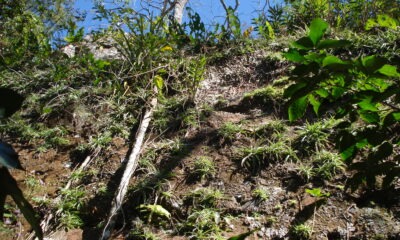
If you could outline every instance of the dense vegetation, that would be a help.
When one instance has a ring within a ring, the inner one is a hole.
[[[19,208],[38,238],[61,229],[84,229],[83,239],[98,239],[108,222],[107,216],[128,158],[147,111],[154,108],[134,176],[129,187],[121,216],[117,220],[117,226],[123,230],[112,233],[128,239],[166,239],[181,235],[191,239],[242,239],[253,234],[268,238],[319,239],[323,236],[329,239],[399,239],[400,213],[400,134],[400,2],[384,0],[329,1],[297,0],[275,5],[267,4],[253,20],[253,26],[243,29],[237,11],[238,4],[230,7],[222,0],[226,21],[213,25],[203,22],[196,9],[186,8],[187,19],[181,24],[173,19],[173,7],[142,0],[141,10],[131,8],[129,3],[116,1],[114,8],[106,8],[100,0],[94,3],[98,19],[108,21],[108,27],[87,34],[78,26],[85,14],[74,9],[72,1],[0,0],[0,165],[0,178],[5,188],[0,189],[1,238],[15,238],[20,220]],[[351,210],[354,202],[360,209],[365,206],[383,211],[373,215],[392,220],[393,225],[374,231],[363,227],[362,220],[354,220],[356,232],[325,231],[316,222],[317,212],[325,206],[340,209],[340,204]],[[275,188],[268,188],[263,182],[274,183]],[[276,189],[285,189],[288,197]],[[20,154],[20,160],[10,143]]]

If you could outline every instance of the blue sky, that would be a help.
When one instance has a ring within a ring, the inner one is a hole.
[[[206,24],[210,24],[213,22],[223,21],[225,13],[220,3],[220,0],[189,0],[188,6],[195,11],[199,13],[202,19]],[[241,0],[240,4],[237,12],[241,21],[242,29],[245,29],[251,25],[251,19],[257,16],[256,9],[260,9],[262,5],[265,0]],[[87,16],[84,22],[79,25],[84,26],[87,32],[98,29],[102,27],[106,27],[108,23],[104,22],[94,21],[93,18],[95,14],[93,10],[93,4],[91,0],[76,0],[75,4],[76,8],[82,10],[87,11]],[[234,5],[235,1],[233,0],[225,0],[227,5]],[[270,4],[278,3],[282,2],[282,0],[270,0]],[[131,0],[132,4],[138,5],[139,0]],[[105,7],[111,7],[111,5],[106,3]]]

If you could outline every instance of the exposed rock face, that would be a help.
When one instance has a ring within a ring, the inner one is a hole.
[[[87,49],[93,54],[95,59],[112,60],[118,59],[122,59],[122,55],[118,50],[116,46],[117,44],[115,40],[111,37],[105,37],[95,40],[92,35],[88,35],[84,37],[83,42],[69,44],[62,48],[61,51],[71,58],[75,56],[77,52],[81,49]]]

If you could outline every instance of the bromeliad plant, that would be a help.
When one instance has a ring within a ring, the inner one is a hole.
[[[387,59],[379,56],[362,56],[355,59],[346,59],[342,51],[340,56],[332,53],[352,43],[345,40],[322,39],[329,25],[321,19],[316,19],[311,22],[308,36],[303,37],[292,43],[292,47],[284,54],[287,59],[296,63],[290,78],[294,82],[285,91],[284,96],[290,99],[288,113],[290,121],[295,121],[304,115],[309,105],[313,107],[314,113],[319,116],[326,112],[334,112],[336,118],[340,120],[336,127],[337,137],[337,147],[342,157],[346,162],[350,170],[355,170],[348,187],[354,190],[364,183],[371,189],[375,188],[377,176],[383,177],[382,187],[389,187],[400,175],[400,157],[399,153],[400,137],[399,133],[400,121],[400,76],[395,65],[391,65]]]
[[[18,186],[16,181],[8,171],[9,168],[23,169],[18,159],[18,155],[11,146],[3,142],[0,142],[0,181],[2,186],[0,189],[0,222],[3,216],[6,197],[10,195],[13,199],[34,231],[39,239],[43,239],[43,234],[37,217],[33,208],[27,200],[25,199],[21,190]],[[0,88],[0,119],[7,118],[17,111],[21,106],[24,98],[13,90],[5,88]]]

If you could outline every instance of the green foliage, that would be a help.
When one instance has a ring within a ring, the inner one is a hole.
[[[73,189],[62,189],[60,193],[62,196],[61,201],[59,202],[57,207],[59,212],[61,213],[61,218],[60,220],[63,225],[64,226],[69,229],[79,228],[83,225],[83,221],[80,217],[80,212],[84,206],[85,191],[80,188]]]
[[[295,239],[304,240],[311,239],[312,233],[312,229],[309,225],[305,224],[299,224],[292,227],[290,232],[294,238]]]
[[[319,198],[326,198],[330,196],[330,193],[329,192],[325,192],[319,188],[315,188],[311,189],[307,189],[304,191],[314,197]]]
[[[255,189],[252,192],[252,197],[261,201],[265,201],[268,200],[269,196],[268,191],[263,188],[259,187]]]
[[[347,28],[358,31],[363,30],[366,25],[370,26],[372,25],[377,26],[369,19],[373,19],[379,16],[386,16],[390,18],[380,19],[380,22],[385,21],[384,25],[388,23],[387,19],[398,19],[400,14],[398,10],[400,6],[399,1],[375,0],[377,1],[354,0],[335,1],[321,0],[291,0],[284,8],[285,23],[290,31],[299,27],[303,28],[305,26],[310,24],[313,19],[317,18],[326,19],[329,24],[337,28]]]
[[[286,59],[298,63],[291,73],[291,79],[294,83],[285,90],[284,96],[290,98],[289,105],[289,120],[294,121],[303,116],[310,104],[313,108],[314,112],[318,115],[329,109],[335,111],[336,117],[342,122],[337,125],[337,146],[342,156],[353,170],[357,172],[349,183],[353,190],[365,181],[370,188],[374,187],[377,176],[384,176],[383,186],[388,187],[399,175],[398,157],[393,149],[398,147],[400,137],[394,133],[399,121],[399,93],[400,76],[395,65],[391,65],[387,59],[379,56],[364,56],[353,59],[343,59],[328,52],[328,50],[340,48],[350,44],[347,40],[321,40],[327,28],[327,24],[319,19],[312,21],[309,35],[298,40],[292,44],[292,48],[285,54]],[[354,131],[353,125],[366,126]],[[362,160],[355,160],[358,155]]]
[[[193,174],[197,176],[201,179],[203,179],[206,177],[210,177],[214,176],[216,172],[215,165],[212,159],[209,158],[204,156],[200,156],[202,157],[197,158],[194,164]]]

